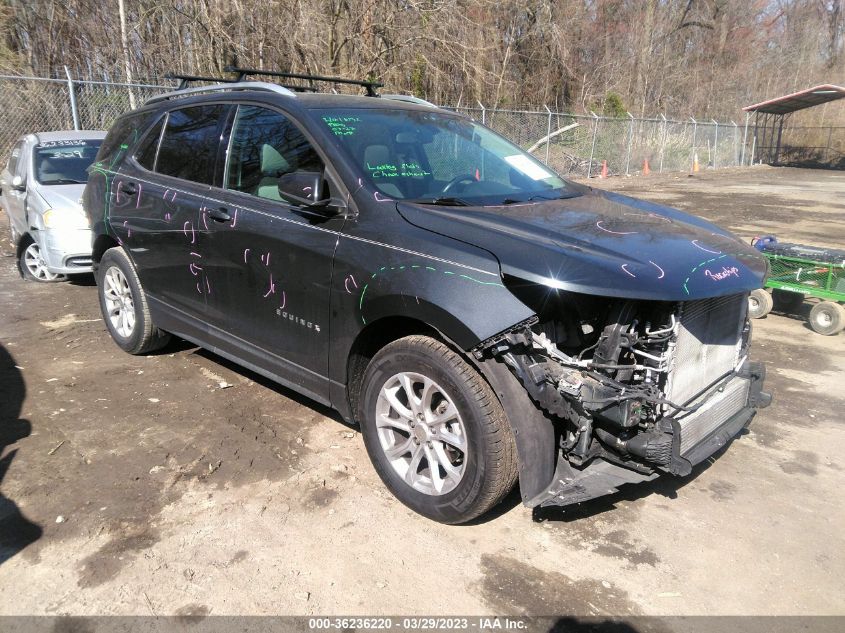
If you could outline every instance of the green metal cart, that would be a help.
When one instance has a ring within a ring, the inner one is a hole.
[[[786,312],[795,312],[809,296],[822,300],[813,306],[809,316],[809,324],[815,332],[825,335],[833,335],[845,329],[845,251],[825,248],[819,248],[788,243],[780,243],[772,236],[752,239],[752,244],[769,260],[770,272],[764,288],[752,292],[749,298],[749,316],[753,318],[763,318],[774,308]]]

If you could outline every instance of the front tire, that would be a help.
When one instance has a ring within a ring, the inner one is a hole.
[[[137,355],[147,353],[163,347],[169,342],[170,335],[158,329],[151,320],[145,294],[139,280],[133,264],[121,247],[115,247],[106,251],[101,260],[97,272],[98,292],[102,314],[108,330],[116,344],[126,352]]]
[[[462,357],[442,342],[431,337],[415,335],[400,339],[386,346],[375,355],[365,372],[358,414],[366,447],[373,465],[384,483],[400,501],[423,516],[442,523],[457,524],[472,520],[498,504],[513,487],[517,478],[516,448],[510,424],[492,389]]]
[[[64,280],[65,278],[63,275],[50,272],[44,259],[41,253],[39,245],[35,241],[28,237],[27,242],[20,252],[19,267],[23,277],[25,280],[46,283]]]

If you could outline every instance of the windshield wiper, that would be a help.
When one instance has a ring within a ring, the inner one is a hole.
[[[420,204],[429,205],[452,206],[472,206],[469,202],[455,197],[435,197],[437,198],[409,200],[409,202]]]
[[[539,194],[532,195],[524,199],[518,199],[507,197],[502,200],[500,204],[503,205],[510,205],[520,203],[526,203],[539,200],[549,201],[569,198],[574,196],[574,194],[568,192],[557,195],[553,195],[550,197],[545,195]]]
[[[40,183],[44,185],[69,184],[87,184],[83,181],[79,181],[74,179],[55,179],[42,182]]]

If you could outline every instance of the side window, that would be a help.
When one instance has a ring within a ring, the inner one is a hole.
[[[149,171],[154,171],[162,131],[167,117],[163,117],[147,134],[140,144],[138,151],[136,153],[135,157],[140,165]]]
[[[18,141],[20,142],[16,143],[11,152],[7,166],[7,170],[13,178],[16,174],[17,166],[19,162],[22,149],[23,145],[23,141]]]
[[[220,104],[191,107],[170,111],[159,148],[155,168],[156,172],[182,179],[205,184],[212,184],[214,167],[220,138],[219,130],[228,106]]]
[[[281,201],[278,189],[278,179],[282,174],[300,171],[322,172],[324,168],[322,160],[300,130],[286,117],[278,112],[255,106],[240,106],[234,124],[228,163],[227,188],[264,198]]]
[[[117,155],[122,150],[126,150],[135,144],[149,121],[152,113],[126,115],[120,118],[112,125],[102,144],[96,157],[96,161],[101,162],[107,160],[111,161],[113,156]]]

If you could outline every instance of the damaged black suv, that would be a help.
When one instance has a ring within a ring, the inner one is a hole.
[[[270,83],[242,81],[180,90],[155,98],[115,122],[92,167],[83,202],[95,228],[94,258],[103,318],[117,345],[136,355],[164,346],[171,334],[192,341],[336,410],[360,427],[374,468],[394,495],[421,515],[446,523],[468,522],[497,504],[519,480],[523,502],[530,507],[578,503],[666,473],[682,476],[726,444],[770,401],[762,389],[764,367],[749,360],[748,292],[762,286],[767,265],[756,252],[719,227],[676,210],[565,181],[527,153],[477,122],[412,98],[378,95],[366,81],[367,97],[297,91]]]

